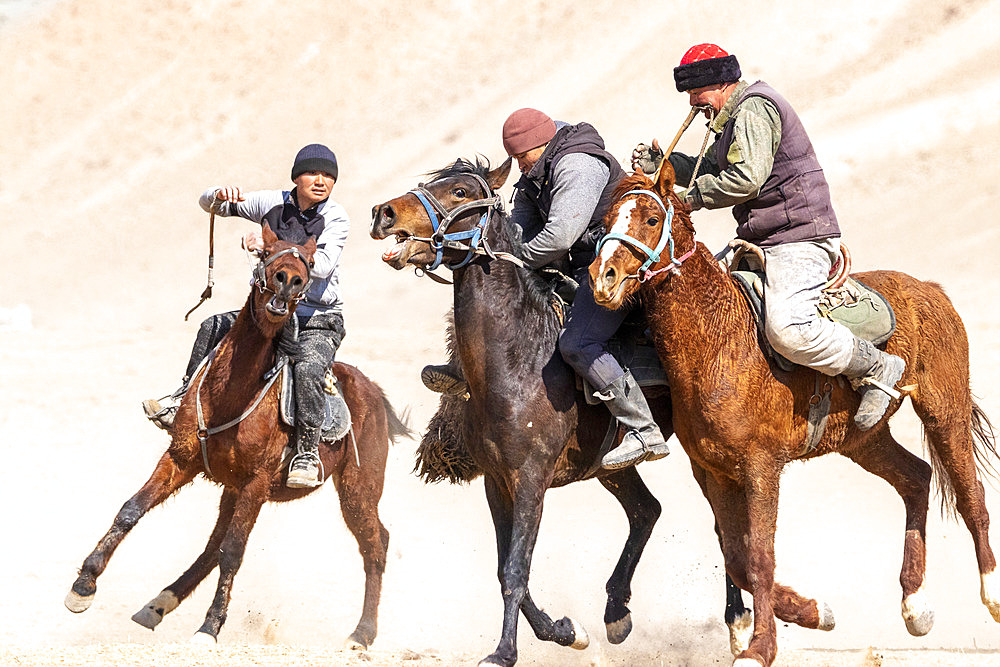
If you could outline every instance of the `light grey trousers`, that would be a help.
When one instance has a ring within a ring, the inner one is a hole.
[[[789,243],[763,249],[766,260],[766,288],[765,293],[766,337],[777,352],[794,363],[808,367],[830,376],[840,375],[848,366],[854,349],[854,335],[846,326],[819,316],[817,308],[823,286],[839,253],[839,237],[821,241]]]

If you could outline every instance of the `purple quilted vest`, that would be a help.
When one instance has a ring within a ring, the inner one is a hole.
[[[840,236],[840,230],[832,205],[829,187],[810,140],[797,114],[788,102],[766,83],[758,81],[747,88],[737,103],[737,107],[751,96],[762,96],[774,103],[780,115],[782,134],[771,172],[756,198],[734,206],[732,211],[737,223],[737,236],[762,247],[768,247],[784,243],[822,240]],[[731,144],[736,111],[722,130],[716,149],[719,167],[724,170],[729,165],[726,155]]]

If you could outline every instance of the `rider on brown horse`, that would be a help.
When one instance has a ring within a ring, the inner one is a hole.
[[[819,316],[816,309],[821,290],[838,255],[840,231],[824,174],[802,123],[789,102],[763,81],[749,84],[742,80],[737,58],[714,44],[699,44],[686,51],[674,74],[677,91],[689,93],[691,106],[703,109],[717,138],[706,153],[693,183],[682,197],[691,210],[733,207],[738,237],[761,247],[765,258],[766,292],[766,337],[777,352],[793,362],[831,376],[844,374],[863,395],[855,420],[861,431],[871,428],[885,413],[890,397],[883,387],[892,389],[904,374],[905,362],[876,348],[871,342],[854,336],[846,326]],[[639,143],[632,156],[632,167],[653,174],[664,156],[655,139],[651,148]],[[689,183],[699,159],[673,151],[668,157],[680,183]]]
[[[612,193],[625,174],[614,157],[605,150],[603,139],[589,123],[557,123],[539,110],[526,108],[513,112],[503,125],[503,143],[507,154],[517,162],[522,175],[516,186],[511,219],[521,230],[523,241],[522,259],[531,269],[553,266],[571,274],[579,284],[571,314],[559,339],[559,349],[564,360],[595,389],[594,396],[603,401],[627,431],[621,444],[602,457],[603,468],[617,469],[666,456],[670,452],[635,379],[609,352],[607,344],[629,313],[628,308],[612,311],[596,306],[586,272],[595,255],[596,244],[604,232],[602,220],[612,202]],[[454,364],[426,367],[421,375],[428,388],[447,393],[463,393],[464,380]]]
[[[338,166],[334,153],[324,145],[312,144],[302,148],[295,157],[290,174],[295,186],[291,191],[260,191],[244,193],[237,187],[211,188],[202,194],[199,203],[203,209],[221,216],[238,216],[260,224],[268,223],[280,240],[300,244],[312,236],[318,240],[310,275],[311,285],[296,310],[297,342],[291,345],[294,383],[297,454],[290,463],[287,486],[294,488],[319,486],[322,482],[319,472],[318,445],[325,418],[326,397],[329,392],[327,374],[345,334],[338,271],[338,266],[349,228],[349,219],[343,206],[329,198],[338,174]],[[146,415],[160,428],[169,429],[188,382],[201,362],[230,329],[237,315],[235,311],[212,316],[203,322],[196,339],[182,387],[167,398],[142,402]],[[244,236],[244,244],[248,251],[256,252],[264,249],[260,231],[255,229]],[[289,327],[285,337],[295,339],[295,327]]]

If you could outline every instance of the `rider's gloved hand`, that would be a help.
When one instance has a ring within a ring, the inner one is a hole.
[[[649,174],[655,173],[664,157],[664,152],[660,147],[657,140],[654,138],[650,147],[642,143],[638,144],[632,153],[631,160],[631,165],[633,170],[637,170],[641,169],[644,173]]]

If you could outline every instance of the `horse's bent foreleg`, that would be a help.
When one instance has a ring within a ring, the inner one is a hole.
[[[611,644],[621,644],[632,630],[631,615],[627,605],[631,597],[630,585],[637,565],[654,526],[661,513],[661,507],[633,466],[610,475],[599,478],[602,485],[618,500],[625,512],[629,522],[629,534],[615,569],[607,583],[606,590],[608,596],[604,618],[608,639]]]
[[[541,515],[541,502],[544,489],[537,490],[537,508],[527,507],[517,515],[523,518],[526,514],[532,518],[527,530],[514,524],[515,505],[490,476],[485,476],[486,493],[496,531],[498,554],[498,576],[505,605],[503,632],[501,640],[495,652],[483,660],[481,664],[513,665],[517,658],[516,643],[517,617],[519,609],[523,613],[538,638],[579,649],[589,646],[589,638],[583,627],[567,616],[554,623],[549,616],[535,605],[527,589],[527,578],[531,555]],[[516,549],[522,546],[520,559]]]
[[[895,489],[903,501],[905,509],[905,525],[903,559],[900,577],[903,598],[902,613],[907,629],[913,636],[922,636],[928,633],[933,626],[934,614],[923,588],[926,565],[926,526],[931,470],[928,464],[902,447],[892,436],[887,427],[881,429],[870,441],[845,454],[867,471],[882,478]]]
[[[383,574],[386,564],[389,533],[379,519],[378,504],[382,490],[382,485],[351,483],[353,478],[346,476],[338,487],[341,509],[346,525],[357,540],[363,562],[366,579],[362,614],[356,628],[347,639],[346,647],[352,649],[366,649],[371,645],[377,635],[377,614],[381,591]]]
[[[219,580],[215,596],[204,621],[193,640],[214,642],[226,619],[233,581],[244,557],[248,537],[268,496],[271,479],[270,470],[264,470],[257,473],[243,488],[238,491],[232,519],[222,541],[218,552]]]
[[[93,552],[85,559],[78,576],[65,600],[66,608],[76,613],[85,611],[91,604],[96,591],[96,580],[105,569],[116,548],[144,514],[170,496],[178,489],[192,480],[197,471],[180,469],[167,452],[163,454],[150,477],[140,490],[127,501],[118,512],[110,529],[99,542]]]
[[[218,519],[203,552],[187,570],[175,581],[164,589],[152,600],[132,616],[133,621],[152,630],[160,623],[165,615],[177,608],[218,564],[219,548],[228,529],[234,513],[237,494],[234,489],[224,489],[221,497]]]

